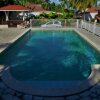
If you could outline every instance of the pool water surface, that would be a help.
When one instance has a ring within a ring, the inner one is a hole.
[[[91,64],[96,64],[100,63],[100,53],[98,52],[76,33],[77,32],[71,31],[32,31],[28,33],[23,37],[15,43],[7,50],[2,54],[0,56],[0,64],[1,64],[12,67],[10,69],[10,71],[12,76],[16,79],[22,81],[31,81],[36,80],[41,81],[57,81],[76,80],[82,80],[87,79],[91,72]]]

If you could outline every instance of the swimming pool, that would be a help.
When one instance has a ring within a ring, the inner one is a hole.
[[[16,79],[22,81],[30,81],[34,80],[45,81],[56,81],[75,80],[82,80],[87,79],[91,72],[91,64],[96,64],[100,63],[100,54],[93,48],[84,40],[74,31],[32,31],[28,33],[23,37],[15,43],[7,50],[2,54],[0,56],[0,64],[3,64],[11,67],[10,70],[12,76]]]

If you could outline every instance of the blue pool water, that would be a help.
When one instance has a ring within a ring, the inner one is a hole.
[[[10,71],[14,78],[15,78],[18,80],[24,81],[37,80],[54,80],[58,81],[67,80],[83,80],[87,78],[90,75],[91,71],[91,64],[96,64],[100,63],[100,54],[93,48],[84,40],[76,33],[73,31],[32,31],[27,34],[15,43],[8,49],[2,54],[0,56],[0,64],[3,64],[11,67]]]

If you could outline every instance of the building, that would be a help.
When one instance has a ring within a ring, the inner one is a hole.
[[[88,8],[87,11],[91,13],[90,14],[92,17],[92,19],[95,19],[95,17],[98,13],[99,10],[100,12],[100,7],[90,7],[92,8]]]

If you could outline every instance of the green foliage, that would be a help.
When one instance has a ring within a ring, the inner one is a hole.
[[[64,16],[62,12],[62,14],[59,14],[55,12],[50,12],[49,14],[43,13],[38,16],[39,19],[44,19],[42,18],[51,19],[72,19],[73,17],[74,12],[73,11],[69,11],[64,13],[66,14]],[[36,16],[35,19],[37,19]]]
[[[94,6],[96,4],[97,0],[70,0],[70,2],[71,6],[75,7],[75,8],[84,10],[88,7]]]
[[[62,2],[60,4],[50,3],[50,0],[0,0],[0,6],[4,6],[10,4],[16,4],[26,6],[24,5],[28,2],[32,2],[38,4],[42,4],[43,8],[44,8],[49,11],[53,11],[49,14],[46,14],[44,13],[39,16],[30,16],[30,18],[35,18],[36,19],[41,18],[39,19],[44,18],[54,19],[59,18],[66,19],[74,17],[73,16],[73,12],[69,10],[67,11],[65,11],[65,4],[68,4],[70,0],[69,1],[67,0],[61,0]],[[60,12],[63,14],[52,13],[54,12]]]
[[[9,4],[14,4],[14,0],[0,0],[0,7],[3,6],[5,6]]]

